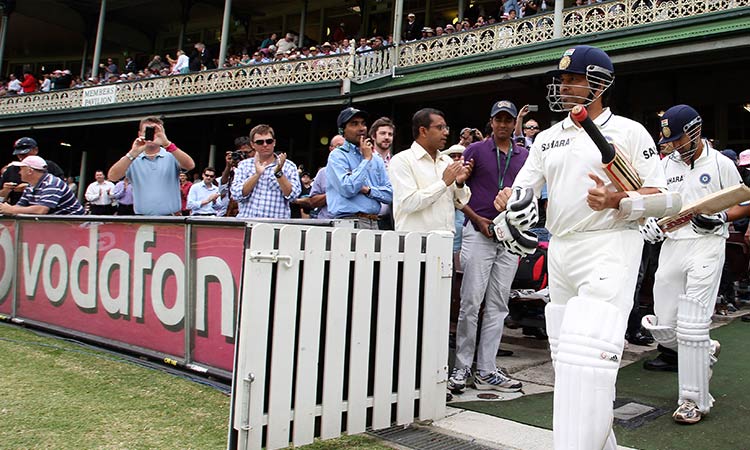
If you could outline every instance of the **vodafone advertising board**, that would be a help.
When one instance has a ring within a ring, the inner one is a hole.
[[[15,316],[180,358],[190,355],[188,361],[231,372],[232,368],[236,303],[238,298],[245,228],[196,225],[111,222],[42,221],[38,222],[20,220],[19,225],[19,245],[14,247],[12,222],[0,222],[0,312],[10,313],[14,278],[17,288]],[[192,226],[191,258],[186,262],[187,226]],[[189,331],[185,326],[187,308],[192,308],[193,326]]]

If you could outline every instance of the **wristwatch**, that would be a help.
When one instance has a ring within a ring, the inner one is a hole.
[[[283,175],[283,171],[281,170],[279,170],[274,172],[274,175],[277,179],[282,177]]]

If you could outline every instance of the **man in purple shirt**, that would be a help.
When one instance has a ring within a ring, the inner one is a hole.
[[[134,204],[132,185],[127,177],[125,177],[115,185],[115,187],[112,193],[112,197],[118,200],[117,211],[117,215],[134,215],[133,202]]]
[[[456,335],[456,356],[454,368],[449,379],[449,389],[456,394],[462,393],[471,374],[471,367],[475,352],[479,309],[483,301],[485,306],[481,334],[477,356],[477,367],[474,376],[474,384],[477,389],[516,392],[522,388],[522,383],[510,378],[507,373],[497,367],[495,361],[503,331],[503,324],[508,312],[508,302],[511,284],[518,265],[518,257],[508,252],[493,236],[490,227],[497,212],[493,203],[496,195],[503,187],[511,187],[516,176],[528,157],[528,149],[513,143],[512,138],[517,116],[517,108],[513,103],[503,100],[493,104],[490,115],[491,119],[492,135],[485,140],[471,144],[463,154],[465,161],[474,161],[473,172],[466,182],[472,191],[471,199],[462,210],[466,218],[463,230],[460,258],[463,275],[461,290],[461,302]]]

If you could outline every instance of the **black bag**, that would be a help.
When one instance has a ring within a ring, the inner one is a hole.
[[[548,278],[547,265],[547,246],[538,246],[535,252],[520,259],[518,268],[512,285],[512,289],[531,289],[538,291],[547,287]]]

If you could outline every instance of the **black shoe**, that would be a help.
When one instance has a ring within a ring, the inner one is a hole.
[[[523,327],[522,332],[524,336],[532,336],[538,339],[543,340],[547,340],[548,336],[545,329],[541,327]]]
[[[654,338],[650,336],[644,335],[640,330],[633,334],[626,334],[625,339],[631,344],[635,345],[646,346],[650,345],[654,343]]]
[[[645,360],[642,367],[646,370],[655,371],[678,372],[678,365],[676,361],[674,362],[664,358],[662,353],[655,358],[651,360]]]
[[[500,357],[507,357],[512,356],[514,352],[509,350],[506,350],[498,349],[497,356]]]
[[[744,322],[750,322],[750,314],[746,314],[741,317],[741,321]]]

